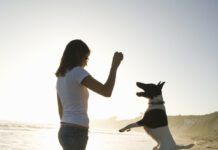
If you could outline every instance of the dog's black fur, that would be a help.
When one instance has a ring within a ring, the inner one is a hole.
[[[146,84],[139,82],[137,82],[136,85],[144,91],[142,92],[137,92],[137,96],[141,96],[145,97],[149,99],[153,99],[155,97],[159,95],[162,95],[162,91],[163,85],[166,83],[164,82],[161,83],[160,81],[157,85],[150,83],[151,84]]]
[[[168,124],[168,122],[166,113],[164,109],[152,109],[150,110],[145,112],[143,119],[137,122],[138,125],[141,126],[145,126],[153,129],[156,128],[157,128],[169,125]],[[164,103],[165,102],[161,99],[155,101],[155,97],[163,95],[162,94],[162,88],[165,82],[161,83],[160,81],[157,85],[153,84],[146,84],[138,82],[137,81],[137,86],[143,90],[143,92],[138,92],[137,95],[145,97],[149,99],[149,105],[163,105]]]
[[[140,97],[144,97],[149,99],[148,107],[144,115],[143,119],[137,122],[133,123],[130,124],[119,130],[120,132],[129,131],[133,128],[143,126],[146,132],[156,141],[158,145],[153,148],[155,150],[170,150],[183,149],[187,149],[191,148],[194,144],[192,144],[184,146],[176,145],[175,141],[174,140],[168,127],[168,124],[166,112],[162,95],[162,89],[165,82],[159,82],[158,84],[154,84],[150,83],[151,84],[146,84],[139,82],[137,82],[137,86],[143,90],[142,92],[137,92],[136,95]]]

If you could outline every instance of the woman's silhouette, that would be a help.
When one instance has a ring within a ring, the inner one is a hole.
[[[115,52],[114,54],[110,71],[107,81],[103,84],[98,81],[91,76],[84,68],[87,64],[90,51],[87,45],[81,40],[73,40],[66,46],[65,50],[61,59],[60,65],[56,73],[57,79],[57,85],[56,83],[58,105],[59,113],[61,124],[58,134],[59,141],[64,150],[85,150],[87,144],[88,138],[89,119],[87,114],[87,110],[88,92],[87,88],[91,89],[97,93],[106,97],[110,97],[112,93],[115,82],[117,70],[120,64],[123,59],[123,54],[119,52]]]

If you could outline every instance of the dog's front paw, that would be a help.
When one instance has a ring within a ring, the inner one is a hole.
[[[126,130],[124,129],[120,129],[119,132],[124,132]]]
[[[132,130],[130,129],[125,130],[128,132]]]

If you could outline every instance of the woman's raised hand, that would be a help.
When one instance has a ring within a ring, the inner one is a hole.
[[[112,64],[112,68],[117,69],[118,68],[120,64],[123,59],[123,55],[122,52],[115,52],[113,58]]]

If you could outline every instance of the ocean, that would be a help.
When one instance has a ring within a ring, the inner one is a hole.
[[[58,125],[50,124],[42,124],[24,123],[4,121],[0,121],[0,150],[62,150],[59,144],[57,137],[57,133],[59,128]],[[90,128],[88,144],[86,150],[151,150],[155,146],[155,142],[144,133],[130,132],[124,133],[120,133],[116,130],[112,130],[94,129]]]

